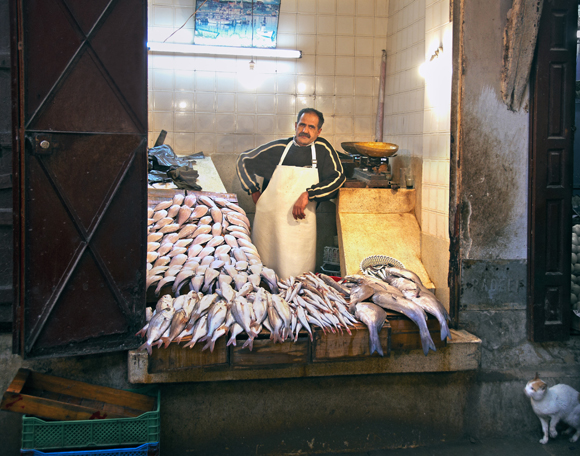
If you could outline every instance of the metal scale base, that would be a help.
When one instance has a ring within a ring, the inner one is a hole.
[[[388,180],[384,172],[377,173],[373,170],[384,164],[389,165],[388,159],[385,159],[367,158],[366,166],[362,166],[354,169],[353,178],[365,184],[370,188],[390,188],[397,189],[399,186],[391,180]]]
[[[375,188],[386,188],[391,186],[391,182],[386,179],[385,175],[381,173],[377,174],[371,171],[367,171],[359,168],[355,168],[354,171],[353,178],[365,183],[368,187]]]

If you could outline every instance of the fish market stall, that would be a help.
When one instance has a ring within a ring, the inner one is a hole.
[[[374,285],[377,279],[355,275],[342,284],[327,276],[309,271],[283,281],[261,261],[259,253],[251,241],[249,221],[234,194],[170,190],[150,190],[147,286],[148,322],[138,334],[144,342],[140,349],[129,352],[129,379],[133,383],[222,380],[378,373],[474,369],[478,362],[479,343],[477,338],[460,331],[452,331],[452,341],[441,337],[441,322],[433,317],[413,320],[382,297],[383,289],[368,295],[368,285]],[[392,359],[391,350],[405,350],[410,356]]]

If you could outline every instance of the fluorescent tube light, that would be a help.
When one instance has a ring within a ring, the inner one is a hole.
[[[218,46],[196,45],[172,43],[161,43],[151,42],[146,44],[150,52],[157,53],[174,53],[187,54],[226,55],[258,57],[285,58],[291,59],[294,58],[301,58],[302,52],[298,50],[270,48],[254,48]]]

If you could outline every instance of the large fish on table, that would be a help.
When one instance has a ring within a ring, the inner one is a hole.
[[[422,347],[425,355],[427,355],[430,349],[436,352],[436,348],[433,342],[426,324],[427,317],[425,311],[419,306],[413,302],[401,296],[397,296],[391,293],[384,291],[386,292],[378,292],[373,295],[372,299],[374,303],[386,309],[392,310],[403,314],[412,320],[419,328]]]
[[[355,317],[362,322],[368,327],[369,333],[370,354],[372,355],[375,351],[382,356],[384,356],[379,338],[379,334],[386,320],[387,313],[380,307],[374,304],[367,302],[361,302],[355,305]]]
[[[417,284],[423,286],[422,282],[418,275],[411,271],[407,269],[392,267],[383,268],[384,275],[389,276],[398,277],[402,277],[412,281]]]
[[[421,307],[426,312],[436,317],[439,322],[441,330],[441,341],[447,338],[451,339],[451,334],[447,322],[450,318],[444,306],[428,289],[412,280],[402,276],[388,275],[384,278],[388,283],[397,288],[402,292],[405,297]]]

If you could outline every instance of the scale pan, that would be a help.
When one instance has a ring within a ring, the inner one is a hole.
[[[396,144],[380,142],[356,142],[352,143],[359,154],[369,157],[380,158],[384,158],[389,157],[395,155],[399,148]],[[342,143],[344,148],[344,143]]]
[[[342,142],[341,145],[344,151],[351,155],[360,155],[360,154],[355,147],[356,142]]]

